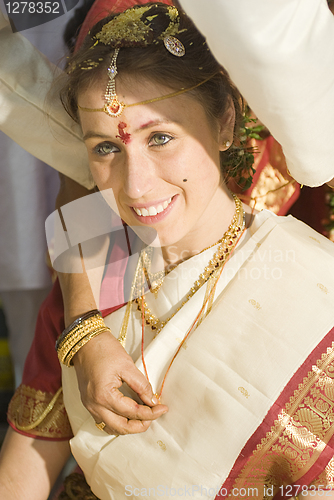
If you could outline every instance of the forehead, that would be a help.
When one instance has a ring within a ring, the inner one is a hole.
[[[199,117],[204,118],[204,110],[201,104],[193,97],[185,93],[179,96],[153,102],[142,105],[128,106],[145,101],[150,101],[169,94],[175,91],[175,89],[160,85],[150,80],[142,78],[138,79],[128,76],[124,78],[116,77],[116,90],[119,101],[124,103],[126,107],[123,112],[118,118],[111,117],[103,112],[87,112],[79,109],[80,121],[84,129],[88,124],[93,125],[100,124],[104,126],[117,126],[119,119],[124,120],[125,116],[130,121],[132,126],[138,128],[151,122],[162,121],[167,122],[186,123]],[[104,96],[108,81],[107,77],[95,82],[78,93],[78,104],[82,107],[97,109],[103,108],[105,101]]]

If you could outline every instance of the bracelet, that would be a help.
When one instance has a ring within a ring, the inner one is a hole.
[[[103,319],[100,315],[96,315],[83,321],[74,328],[62,341],[58,342],[57,351],[59,354],[59,351],[64,350],[68,351],[77,343],[84,337],[93,331],[102,327],[106,325],[105,324]]]
[[[99,334],[105,331],[111,331],[105,324],[103,319],[99,313],[82,321],[78,324],[62,339],[58,339],[57,344],[57,352],[59,361],[67,366],[70,366],[72,359],[79,349],[85,345],[90,340]]]
[[[333,190],[334,190],[334,186],[333,186],[328,183],[326,183],[327,186]]]
[[[100,311],[96,309],[87,312],[83,315],[79,317],[75,320],[66,328],[64,330],[57,340],[56,343],[56,350],[58,350],[58,348],[61,342],[63,342],[67,335],[71,333],[72,330],[85,320],[97,315],[100,315],[102,318]]]
[[[75,354],[86,344],[92,339],[102,333],[106,331],[111,332],[110,328],[105,326],[92,332],[87,335],[79,340],[69,351],[67,349],[66,351],[62,350],[58,352],[58,357],[60,362],[69,367],[73,365],[72,360]]]

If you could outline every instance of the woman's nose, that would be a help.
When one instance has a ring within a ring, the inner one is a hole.
[[[138,154],[133,157],[128,156],[124,170],[124,178],[123,189],[127,196],[133,200],[141,198],[153,188],[155,176],[155,171],[154,167],[147,158],[143,158]]]

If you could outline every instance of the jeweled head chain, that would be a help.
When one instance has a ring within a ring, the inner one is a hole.
[[[174,7],[170,6],[166,7],[166,14],[168,21],[168,27],[157,37],[154,36],[154,31],[150,24],[158,15],[155,10],[156,5],[151,5],[145,7],[131,8],[113,18],[110,22],[106,23],[101,30],[95,36],[96,41],[93,47],[99,43],[109,45],[115,49],[111,57],[111,62],[108,68],[108,82],[104,97],[105,103],[102,108],[89,108],[78,106],[79,110],[90,112],[104,112],[112,117],[116,117],[120,116],[125,107],[129,107],[147,104],[174,97],[194,89],[208,81],[211,77],[190,88],[183,88],[178,91],[136,103],[126,104],[120,101],[116,92],[117,58],[121,47],[145,47],[153,43],[158,43],[159,40],[163,42],[165,48],[173,55],[177,57],[183,57],[186,52],[185,48],[181,41],[174,35],[180,34],[179,15],[178,10]],[[81,69],[91,69],[97,65],[95,62],[92,66],[88,61],[87,66]]]

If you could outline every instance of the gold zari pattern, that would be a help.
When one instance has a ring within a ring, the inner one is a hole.
[[[310,468],[317,460],[334,434],[334,342],[312,368],[288,402],[279,414],[271,429],[261,441],[239,475],[233,486],[237,488],[256,488],[259,494],[253,498],[268,500],[273,498],[278,491],[280,487],[296,483],[308,472]],[[324,488],[329,484],[333,485],[334,465],[331,461],[325,471],[313,484],[321,484]],[[269,490],[274,495],[268,494]]]
[[[334,458],[332,458],[327,465],[323,472],[319,475],[317,479],[312,482],[312,486],[318,487],[320,489],[334,489]]]
[[[39,437],[44,437],[52,439],[68,439],[72,436],[72,432],[63,401],[63,396],[60,389],[57,393],[58,397],[56,399],[54,394],[37,390],[25,385],[20,385],[16,391],[10,403],[8,411],[8,419],[17,429]]]
[[[151,10],[152,6],[147,7],[131,8],[118,15],[109,22],[103,26],[102,30],[96,35],[96,39],[100,42],[106,45],[110,45],[116,47],[146,46],[152,43],[153,35],[153,30],[150,25],[156,16],[155,15],[149,16],[143,19],[144,14]],[[178,10],[174,7],[168,6],[166,15],[170,18],[169,24],[165,31],[156,38],[162,40],[168,35],[175,36],[179,31]]]
[[[60,495],[58,500],[100,500],[94,494],[87,483],[83,474],[76,473],[72,473],[65,479],[64,484],[64,491]]]

